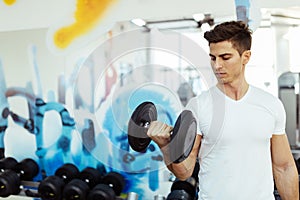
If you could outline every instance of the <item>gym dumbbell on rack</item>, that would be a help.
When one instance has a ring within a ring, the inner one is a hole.
[[[55,175],[52,175],[47,177],[43,180],[40,183],[38,187],[38,193],[41,198],[41,199],[48,200],[58,200],[62,199],[62,196],[63,190],[66,184],[67,184],[72,180],[78,177],[79,171],[77,167],[73,164],[69,163],[66,163],[60,167],[55,171]]]
[[[62,166],[55,171],[55,175],[46,177],[38,186],[38,195],[41,199],[46,200],[71,200],[75,199],[78,200],[93,199],[114,200],[116,196],[121,194],[122,190],[124,189],[125,183],[124,177],[120,174],[116,172],[111,172],[107,173],[102,169],[97,169],[90,167],[86,167],[80,173],[75,165],[67,163]]]
[[[100,182],[100,183],[95,186],[90,192],[88,196],[88,199],[96,199],[111,200],[115,200],[118,195],[119,197],[121,193],[125,186],[125,181],[124,177],[120,174],[116,172],[110,172],[104,176]]]
[[[155,200],[161,199],[168,200],[194,200],[198,199],[198,190],[199,180],[198,176],[200,168],[199,160],[197,158],[195,165],[192,175],[190,177],[183,181],[176,178],[174,182],[172,183],[171,187],[171,191],[167,196],[167,198],[161,195],[155,196]]]
[[[98,170],[94,168],[90,167],[86,167],[86,168],[82,170],[76,178],[72,180],[64,187],[63,192],[62,194],[64,199],[68,200],[69,199],[75,199],[81,200],[86,199],[87,196],[91,188],[92,188],[101,181],[101,179],[104,175]]]
[[[186,159],[189,155],[191,151],[195,141],[196,135],[196,127],[197,129],[196,120],[191,111],[187,110],[183,110],[177,119],[171,134],[171,139],[169,145],[169,150],[170,160],[175,163],[179,163]],[[147,149],[152,139],[147,136],[147,132],[151,122],[157,120],[157,110],[155,105],[151,102],[143,102],[135,109],[128,124],[128,140],[129,144],[133,150],[140,152],[146,152]]]
[[[75,200],[96,199],[111,200],[122,199],[120,196],[126,184],[125,179],[119,172],[111,172],[107,173],[101,169],[96,169],[91,167],[87,167],[80,172],[74,164],[68,163],[63,165],[56,170],[54,175],[48,176],[40,182],[34,182],[33,179],[38,173],[39,169],[37,164],[34,160],[27,158],[18,163],[14,158],[8,157],[0,160],[0,197],[7,197],[11,195],[18,195],[37,198],[44,200],[70,200],[77,199]],[[20,194],[22,189],[25,193]],[[133,196],[137,197],[137,193]]]
[[[167,196],[167,200],[195,200],[196,195],[197,191],[197,184],[198,184],[194,177],[190,177],[184,181],[177,179],[174,181],[171,187],[171,191],[169,195]]]
[[[114,199],[120,195],[125,186],[125,182],[124,177],[120,174],[116,172],[110,172],[105,175],[100,173],[97,169],[86,167],[80,174],[78,178],[74,179],[68,183],[65,187],[63,191],[63,199],[69,200],[74,199],[80,200],[91,199],[116,200]]]
[[[0,197],[7,197],[11,195],[15,195],[19,194],[21,190],[21,185],[24,189],[27,187],[26,183],[33,180],[33,178],[37,175],[39,171],[39,167],[37,163],[32,159],[31,158],[27,158],[21,161],[22,162],[17,162],[17,160],[11,157],[7,157],[0,160]]]

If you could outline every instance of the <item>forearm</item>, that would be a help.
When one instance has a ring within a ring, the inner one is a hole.
[[[283,168],[275,167],[273,165],[273,170],[275,181],[276,186],[282,200],[299,200],[299,180],[297,170],[294,164],[291,163],[291,164]]]
[[[174,163],[170,160],[169,159],[168,152],[171,152],[166,148],[162,148],[162,149],[164,156],[165,162],[168,168],[177,178],[181,180],[185,180],[191,176],[193,172],[197,158],[200,146],[201,137],[199,136],[197,136],[192,150],[188,157],[183,161],[179,163]]]
[[[182,161],[183,162],[177,163],[173,163],[175,160],[170,159],[170,154],[172,151],[170,143],[171,142],[171,132],[173,128],[159,121],[152,121],[149,128],[147,132],[147,134],[159,147],[162,153],[163,153],[164,161],[169,170],[178,178],[182,180],[188,178],[192,175],[200,147],[202,135],[196,134],[196,137],[193,146],[192,150],[187,158]],[[184,142],[186,141],[181,141]]]
[[[185,180],[190,177],[191,177],[195,166],[196,160],[196,156],[190,156],[182,162],[177,164],[176,163],[172,163],[168,165],[167,166],[170,171],[179,179],[181,180]]]

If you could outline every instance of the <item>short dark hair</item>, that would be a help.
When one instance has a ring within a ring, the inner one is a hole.
[[[245,51],[251,49],[252,37],[252,30],[250,30],[248,25],[242,21],[227,21],[229,22],[224,22],[217,25],[211,30],[204,33],[204,38],[210,43],[208,44],[221,42],[223,41],[227,41],[231,42],[234,48],[238,51],[240,55]]]

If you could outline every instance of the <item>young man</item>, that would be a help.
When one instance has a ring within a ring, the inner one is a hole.
[[[198,122],[198,132],[193,149],[189,157],[179,164],[169,162],[167,152],[172,127],[157,121],[152,122],[147,133],[150,138],[157,143],[163,152],[167,166],[178,178],[183,180],[191,176],[194,168],[197,156],[199,156],[200,165],[199,180],[199,199],[204,200],[274,200],[274,180],[282,200],[299,200],[298,174],[285,131],[285,124],[286,118],[283,105],[278,98],[260,89],[248,84],[245,78],[245,67],[251,56],[251,31],[243,22],[237,21],[220,23],[212,30],[207,32],[203,35],[209,44],[211,63],[212,69],[218,81],[216,85],[200,95],[190,100],[187,109],[192,110]]]

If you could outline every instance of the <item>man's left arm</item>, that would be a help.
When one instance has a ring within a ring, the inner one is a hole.
[[[290,147],[286,133],[281,135],[273,135],[271,141],[271,149],[272,157],[273,173],[274,177],[276,186],[282,200],[299,200],[299,181],[298,174],[296,166]]]

